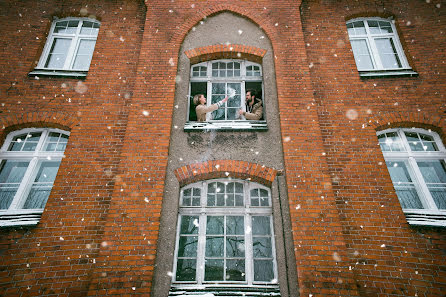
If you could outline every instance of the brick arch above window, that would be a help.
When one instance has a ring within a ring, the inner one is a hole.
[[[218,45],[211,45],[203,47],[196,48],[185,51],[185,55],[190,59],[190,63],[194,64],[206,61],[221,59],[244,59],[258,63],[261,63],[263,58],[268,50],[252,46],[236,44],[220,44]]]
[[[260,164],[237,160],[213,160],[208,162],[190,164],[177,168],[174,172],[179,182],[181,187],[191,183],[209,179],[220,178],[225,178],[250,179],[250,180],[264,185],[270,187],[275,178],[278,173],[278,170]]]
[[[388,112],[379,114],[369,118],[368,125],[372,127],[375,131],[379,131],[391,128],[410,128],[414,127],[419,128],[430,129],[438,133],[442,139],[444,143],[446,139],[446,116],[439,113],[431,112],[428,113],[420,111],[421,112]]]
[[[203,8],[195,10],[194,13],[185,18],[179,30],[178,29],[172,37],[172,44],[181,44],[185,37],[193,27],[197,25],[202,19],[213,16],[219,13],[226,12],[234,13],[235,14],[248,19],[252,22],[260,26],[265,33],[266,37],[273,43],[277,42],[281,42],[280,38],[275,36],[281,36],[274,33],[277,29],[276,22],[271,19],[266,9],[260,13],[250,7],[248,1],[246,6],[238,4],[226,3],[210,4],[207,2],[203,2]],[[195,5],[198,7],[199,3]]]
[[[17,113],[10,115],[0,116],[0,138],[2,138],[10,132],[15,130],[19,130],[23,128],[28,128],[33,127],[37,128],[41,127],[50,128],[57,128],[69,131],[79,124],[79,118],[76,116],[71,114],[59,112],[51,112],[37,111],[39,112],[21,113]]]

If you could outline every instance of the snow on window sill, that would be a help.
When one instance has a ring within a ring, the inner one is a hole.
[[[371,78],[390,77],[415,77],[419,74],[411,69],[399,69],[397,70],[380,70],[362,71],[358,71],[361,78]]]
[[[226,296],[231,296],[235,297],[240,296],[251,297],[276,296],[280,296],[280,291],[278,285],[264,286],[224,286],[220,285],[199,285],[201,286],[195,285],[172,285],[168,297],[203,297]]]
[[[32,77],[36,76],[37,77],[41,76],[58,77],[84,78],[88,75],[88,71],[82,71],[64,70],[60,70],[40,69],[36,68],[27,75]]]
[[[0,212],[0,227],[23,226],[37,225],[39,223],[43,209],[31,209],[29,210],[20,210],[4,212]]]
[[[189,121],[185,123],[184,130],[186,132],[191,132],[203,130],[207,130],[230,131],[251,131],[253,130],[258,131],[267,131],[268,129],[266,121],[217,121],[203,122]]]
[[[404,210],[405,215],[408,223],[411,225],[423,226],[427,226],[446,227],[446,211],[440,211],[418,210]]]

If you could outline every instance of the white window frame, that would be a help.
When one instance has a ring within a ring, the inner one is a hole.
[[[198,182],[181,188],[179,214],[178,216],[177,227],[174,260],[172,278],[173,287],[192,288],[199,286],[251,287],[265,287],[278,288],[278,277],[275,240],[273,224],[271,189],[253,182],[233,179],[214,179]],[[274,279],[270,282],[254,281],[254,265],[252,245],[252,237],[251,232],[245,232],[243,236],[245,241],[245,269],[246,281],[204,281],[204,267],[206,236],[206,218],[209,216],[243,216],[245,230],[252,230],[251,223],[251,218],[257,215],[270,217],[270,223],[272,251],[272,256]],[[197,258],[196,281],[176,281],[177,262],[180,234],[181,220],[182,216],[199,216]],[[227,183],[230,182],[238,182],[243,184],[244,194],[244,207],[210,206],[206,206],[208,184],[215,182]],[[184,189],[201,188],[200,206],[182,206]],[[269,206],[251,206],[250,191],[253,189],[262,189],[268,191],[269,201]]]
[[[348,33],[350,42],[356,40],[365,40],[370,53],[370,57],[372,61],[373,68],[367,69],[359,69],[358,63],[356,63],[357,67],[358,71],[363,72],[386,71],[393,71],[391,72],[400,71],[396,74],[403,74],[408,73],[400,70],[411,70],[411,68],[408,62],[403,49],[393,20],[376,17],[369,17],[367,18],[357,18],[349,20],[346,25],[356,22],[361,21],[363,22],[366,33],[361,35],[351,35]],[[401,67],[397,68],[385,68],[382,64],[378,49],[375,40],[382,38],[392,38],[398,57],[401,63]],[[390,25],[393,32],[391,33],[372,34],[368,25],[368,21],[375,21],[388,22]],[[353,45],[352,47],[352,53],[353,51]],[[414,73],[412,70],[410,73]]]
[[[263,80],[263,69],[261,64],[255,63],[250,61],[238,59],[220,59],[216,60],[212,60],[191,65],[189,75],[190,79],[189,88],[189,98],[191,98],[191,93],[192,89],[191,84],[195,82],[207,82],[207,93],[203,95],[207,98],[207,106],[212,105],[212,83],[241,83],[241,109],[246,111],[246,106],[245,102],[246,98],[246,82],[256,82],[261,84],[262,91],[263,113],[263,120],[255,121],[242,119],[228,120],[211,120],[211,113],[208,113],[206,122],[197,122],[189,121],[190,115],[190,99],[188,104],[187,119],[185,130],[194,130],[194,128],[203,129],[201,128],[212,129],[223,129],[227,128],[231,130],[238,129],[252,129],[254,128],[266,130],[266,127],[265,96]],[[212,77],[212,64],[222,62],[226,63],[231,62],[236,62],[240,63],[240,76],[236,77]],[[203,66],[207,67],[206,76],[194,77],[193,74],[193,69],[198,66]],[[255,66],[259,67],[260,76],[246,76],[246,68],[250,66]],[[226,106],[226,102],[223,107],[219,108],[223,108]]]
[[[56,161],[61,161],[64,156],[64,151],[43,151],[43,147],[46,142],[50,132],[60,133],[69,136],[69,132],[60,129],[40,128],[27,128],[11,132],[8,134],[0,151],[0,162],[4,160],[11,160],[30,161],[15,195],[8,209],[0,209],[0,226],[29,225],[33,225],[38,223],[41,214],[45,208],[33,209],[24,209],[22,208],[25,203],[39,169],[41,163],[47,160]],[[16,136],[28,133],[30,132],[42,132],[39,141],[34,151],[8,151],[8,147],[10,146],[12,139]]]
[[[409,224],[416,225],[423,225],[446,226],[446,210],[438,209],[426,184],[416,161],[433,161],[442,160],[446,163],[446,150],[439,135],[435,132],[419,128],[397,128],[395,129],[388,129],[377,132],[377,136],[391,132],[397,133],[402,142],[404,151],[382,151],[384,158],[386,162],[404,162],[414,185],[417,193],[424,208],[422,209],[403,209]],[[408,141],[404,132],[414,132],[427,135],[433,138],[439,151],[412,151]]]
[[[84,21],[92,22],[98,24],[100,27],[100,23],[98,20],[89,18],[83,18],[69,17],[61,19],[55,18],[51,26],[43,51],[35,70],[30,73],[30,75],[47,74],[51,71],[51,75],[70,76],[70,75],[81,76],[85,76],[88,71],[90,66],[85,69],[77,69],[73,68],[77,52],[81,41],[84,40],[94,40],[96,46],[97,35],[82,35],[81,32],[82,25]],[[49,68],[44,66],[49,56],[55,38],[63,38],[72,39],[68,50],[66,59],[63,68]],[[75,34],[57,33],[54,32],[57,22],[63,22],[66,21],[79,21]],[[92,60],[94,53],[94,46],[90,61]]]

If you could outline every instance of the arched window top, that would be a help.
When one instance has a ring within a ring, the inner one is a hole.
[[[396,129],[389,129],[377,132],[377,134],[380,146],[383,152],[411,152],[415,153],[424,152],[445,152],[445,148],[442,143],[441,139],[437,133],[433,131],[417,128],[400,128]]]
[[[251,80],[249,79],[257,80],[261,79],[262,75],[262,68],[260,64],[244,60],[223,59],[221,60],[216,60],[208,61],[192,65],[191,70],[191,80],[194,80],[198,78],[223,79],[234,78]]]
[[[59,129],[46,129],[28,128],[9,133],[2,148],[2,151],[6,152],[33,152],[37,151],[48,152],[64,152],[70,133]]]
[[[54,21],[53,26],[52,34],[59,35],[69,35],[73,36],[77,35],[84,36],[97,36],[99,31],[100,22],[95,19],[89,18],[81,18],[67,17],[69,18],[57,19]]]
[[[180,207],[234,207],[238,208],[251,207],[271,207],[270,194],[270,189],[257,183],[245,181],[237,181],[225,179],[219,179],[217,180],[211,180],[195,183],[182,188],[181,192]]]
[[[383,35],[392,34],[395,32],[393,22],[393,20],[385,19],[377,17],[370,17],[366,18],[357,18],[347,21],[347,25],[349,36],[357,36],[370,34],[371,35]]]

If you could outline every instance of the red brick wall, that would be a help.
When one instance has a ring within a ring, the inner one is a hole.
[[[416,127],[432,129],[444,137],[446,101],[444,96],[446,84],[444,38],[440,24],[446,21],[444,10],[439,1],[335,1],[305,1],[302,6],[303,26],[310,70],[328,165],[338,210],[341,216],[342,229],[345,236],[349,256],[346,260],[354,273],[360,296],[442,296],[444,292],[444,248],[446,241],[444,228],[431,228],[409,227],[394,191],[376,136],[376,131],[394,127]],[[361,79],[358,74],[344,21],[357,16],[393,16],[407,57],[412,68],[419,73],[419,77],[408,77]],[[356,110],[358,117],[346,117],[349,110]]]
[[[44,296],[48,295],[71,296],[86,296],[90,276],[102,239],[104,219],[109,207],[119,166],[122,143],[126,128],[126,118],[135,80],[135,74],[145,16],[145,6],[142,1],[13,1],[7,0],[0,3],[0,23],[2,30],[0,60],[0,127],[9,132],[15,128],[30,127],[58,127],[70,130],[71,136],[53,189],[40,223],[36,227],[0,229],[1,253],[1,282],[0,296]],[[67,78],[27,77],[40,57],[53,16],[61,17],[72,16],[93,16],[102,22],[90,70],[85,80]]]

